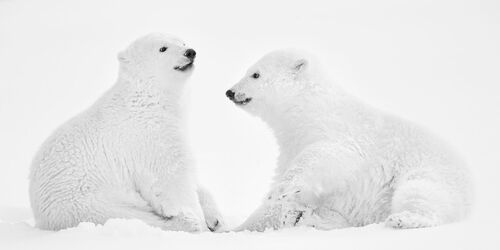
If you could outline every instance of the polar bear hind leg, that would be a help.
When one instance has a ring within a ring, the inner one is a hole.
[[[457,220],[461,205],[457,200],[458,194],[440,178],[430,175],[424,171],[419,171],[412,173],[401,179],[395,188],[391,205],[391,213],[386,220],[385,224],[389,227],[405,229],[408,228],[415,228],[430,227],[439,225]]]
[[[164,230],[171,231],[179,231],[198,232],[203,230],[200,224],[195,221],[191,221],[188,217],[186,217],[181,214],[177,216],[170,218],[164,218],[154,212],[152,208],[148,207],[117,206],[110,207],[106,210],[107,216],[105,213],[104,218],[106,219],[93,223],[99,224],[103,224],[109,219],[113,218],[134,219],[138,219],[151,226],[160,228]]]
[[[164,230],[175,231],[187,231],[194,232],[201,231],[205,228],[196,221],[192,221],[187,217],[182,214],[169,218],[165,218],[155,213],[153,209],[142,199],[133,195],[119,195],[120,201],[115,198],[114,201],[103,199],[94,199],[90,202],[84,201],[72,202],[63,206],[52,206],[48,212],[38,215],[37,222],[37,226],[42,229],[49,230],[59,230],[77,226],[82,222],[90,222],[96,224],[105,224],[108,219],[118,218],[125,219],[138,219],[151,226],[158,227]]]
[[[114,200],[99,202],[96,201],[93,206],[100,215],[101,221],[91,221],[95,223],[102,224],[108,219],[113,218],[138,219],[152,226],[162,228],[160,229],[171,231],[181,231],[196,232],[203,231],[206,227],[196,220],[193,217],[185,215],[182,213],[172,217],[165,217],[158,214],[141,196],[134,192],[121,195],[115,195]]]

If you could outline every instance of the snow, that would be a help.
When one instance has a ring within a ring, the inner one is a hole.
[[[500,76],[498,72],[500,65],[500,3],[494,0],[428,1],[306,1],[270,1],[258,0],[245,2],[222,0],[190,2],[182,1],[47,1],[2,0],[0,7],[0,171],[0,249],[115,249],[153,248],[302,249],[434,249],[500,249],[498,236],[500,203],[500,159],[497,152],[500,147]],[[88,106],[111,86],[117,74],[116,54],[135,38],[152,31],[168,32],[181,37],[198,52],[197,67],[191,82],[190,135],[198,164],[201,182],[210,189],[232,227],[241,223],[259,204],[270,183],[276,163],[277,147],[270,131],[262,122],[236,108],[224,96],[225,91],[242,77],[246,69],[264,54],[277,48],[296,47],[306,49],[319,57],[330,70],[331,77],[348,91],[375,106],[424,125],[450,142],[468,161],[476,181],[476,205],[474,215],[467,221],[435,228],[399,231],[387,229],[380,225],[329,231],[297,228],[277,232],[251,233],[192,234],[160,231],[136,221],[113,220],[102,226],[83,224],[76,228],[55,232],[46,232],[33,228],[27,193],[27,179],[30,162],[40,144],[56,127]]]
[[[494,239],[493,231],[486,235],[473,235],[474,229],[478,229],[478,225],[467,223],[445,226],[423,230],[395,230],[386,228],[381,225],[372,225],[361,228],[352,228],[330,231],[320,231],[310,228],[293,228],[280,231],[269,231],[262,233],[252,233],[248,232],[238,233],[203,233],[193,234],[182,232],[165,232],[149,226],[138,220],[130,220],[112,219],[102,226],[89,223],[82,223],[78,227],[56,232],[39,231],[26,223],[0,224],[0,235],[9,235],[2,242],[2,249],[309,249],[330,249],[334,248],[343,249],[498,249],[498,240]]]

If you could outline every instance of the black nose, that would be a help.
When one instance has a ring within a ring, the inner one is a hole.
[[[194,59],[196,56],[196,51],[192,49],[187,49],[184,54],[184,56],[185,56],[190,59]]]
[[[235,99],[234,98],[235,92],[234,92],[231,90],[227,90],[226,92],[226,96],[231,100]]]

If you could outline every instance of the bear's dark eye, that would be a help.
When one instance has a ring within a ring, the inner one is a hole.
[[[167,47],[162,47],[158,50],[161,52],[165,52],[167,49]]]
[[[255,79],[259,78],[260,76],[260,74],[256,72],[257,73],[252,74],[252,76],[251,77]]]

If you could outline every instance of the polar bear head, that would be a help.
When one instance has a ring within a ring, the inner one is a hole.
[[[301,105],[298,102],[299,97],[307,91],[310,91],[314,82],[311,78],[314,74],[312,72],[312,63],[313,58],[308,54],[304,52],[292,49],[280,50],[269,53],[248,69],[247,73],[239,82],[226,92],[226,96],[232,101],[239,106],[253,114],[263,117],[279,114],[286,110],[293,109],[294,106]]]
[[[196,54],[195,50],[187,47],[183,41],[170,35],[155,33],[151,33],[136,40],[125,49],[118,54],[118,59],[120,63],[120,67],[121,75],[125,74],[129,77],[140,78],[140,80],[151,79],[157,79],[166,82],[172,82],[172,84],[178,84],[179,80],[184,80],[188,78],[193,70],[193,65]]]

